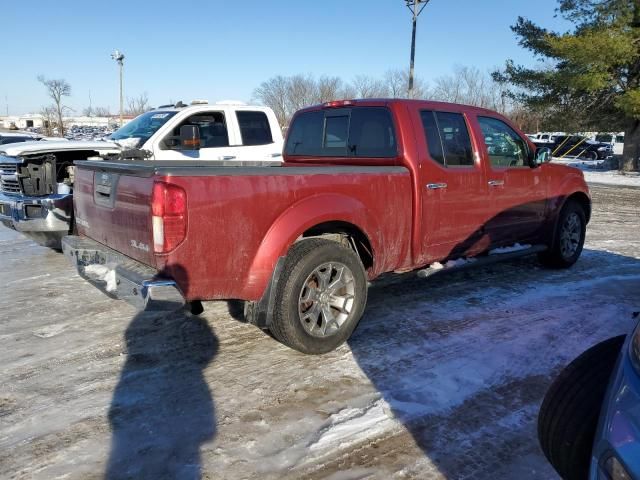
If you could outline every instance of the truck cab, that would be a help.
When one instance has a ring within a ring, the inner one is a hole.
[[[110,140],[129,148],[137,148],[150,152],[149,160],[225,160],[278,161],[281,156],[283,137],[274,113],[269,107],[251,106],[236,102],[221,102],[210,105],[205,101],[195,101],[189,106],[178,104],[160,107],[137,117],[110,136]],[[181,127],[189,125],[195,126],[199,129],[200,149],[192,149],[180,144],[179,135]]]

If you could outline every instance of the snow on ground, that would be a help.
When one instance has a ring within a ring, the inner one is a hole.
[[[631,172],[623,174],[616,170],[603,170],[605,164],[603,160],[581,160],[570,158],[568,159],[554,159],[552,163],[559,163],[581,169],[584,173],[585,179],[588,183],[593,183],[609,185],[636,187],[640,188],[640,173],[636,172]]]
[[[500,254],[516,252],[523,250],[531,248],[531,244],[524,244],[516,243],[512,245],[505,247],[501,247],[490,250],[489,255],[493,255]]]
[[[556,479],[538,448],[535,429],[538,406],[552,378],[569,361],[594,343],[632,328],[632,312],[640,310],[640,211],[640,190],[594,186],[594,213],[583,256],[573,269],[557,271],[542,269],[534,258],[419,279],[415,275],[389,276],[373,283],[365,316],[347,345],[324,356],[307,356],[294,352],[241,321],[241,306],[234,302],[207,303],[204,316],[139,314],[126,304],[111,299],[74,274],[64,256],[38,246],[7,229],[0,229],[0,337],[0,478],[35,479],[159,478],[250,479],[514,479]]]

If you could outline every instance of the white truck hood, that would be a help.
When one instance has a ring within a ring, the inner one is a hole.
[[[59,151],[97,150],[102,153],[117,153],[122,150],[116,143],[103,141],[65,141],[59,140],[57,141],[38,141],[17,143],[0,146],[0,154],[8,156],[19,156],[27,154],[35,154]]]

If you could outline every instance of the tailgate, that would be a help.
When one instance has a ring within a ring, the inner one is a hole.
[[[152,169],[142,168],[138,170],[119,167],[113,163],[105,164],[101,162],[77,162],[74,186],[74,194],[75,216],[78,232],[114,250],[145,264],[155,267],[155,258],[153,250],[153,240],[151,202],[154,178]]]

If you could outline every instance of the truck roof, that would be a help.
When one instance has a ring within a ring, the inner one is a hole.
[[[229,106],[240,109],[263,110],[267,110],[270,108],[265,106],[251,105],[237,101],[223,101],[212,103],[201,101],[196,102],[198,103],[186,104],[182,104],[179,102],[174,105],[159,106],[151,111],[161,111],[165,112],[169,111],[180,112],[194,110],[201,110],[204,108],[208,108],[225,107]]]
[[[456,110],[464,109],[465,110],[495,114],[497,113],[489,109],[470,105],[422,99],[379,98],[370,98],[366,99],[347,99],[327,102],[310,106],[300,110],[299,112],[319,109],[324,108],[335,108],[353,106],[389,106],[395,104],[400,104],[423,107],[424,108],[436,108],[440,110],[448,107],[452,107]]]

